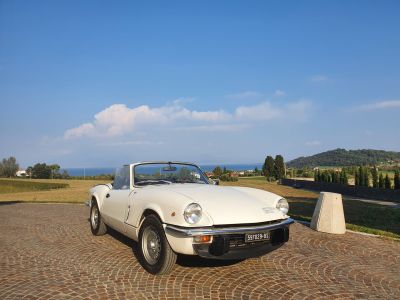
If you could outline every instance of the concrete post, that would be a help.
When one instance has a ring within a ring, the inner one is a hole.
[[[317,231],[336,234],[344,234],[346,231],[344,214],[343,207],[342,198],[341,194],[332,193],[326,192],[321,192],[316,206],[315,208],[310,226],[313,229]]]

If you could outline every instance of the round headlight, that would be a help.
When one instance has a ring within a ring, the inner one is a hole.
[[[282,212],[283,214],[287,214],[289,210],[289,205],[286,199],[283,198],[281,199],[277,202],[276,208]]]
[[[187,223],[191,224],[195,224],[196,223],[201,219],[202,213],[202,209],[200,205],[196,203],[191,203],[185,208],[184,213],[184,217]]]

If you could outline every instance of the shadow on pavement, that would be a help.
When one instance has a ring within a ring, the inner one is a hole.
[[[22,201],[18,201],[19,200],[15,201],[0,201],[0,206],[6,205],[10,205],[22,203]]]

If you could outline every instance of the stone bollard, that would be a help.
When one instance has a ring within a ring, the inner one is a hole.
[[[341,194],[325,192],[321,192],[313,214],[312,220],[310,226],[314,230],[327,233],[340,234],[344,234],[346,231],[344,214],[343,207],[342,198]]]

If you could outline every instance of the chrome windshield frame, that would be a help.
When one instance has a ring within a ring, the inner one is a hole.
[[[193,163],[184,162],[172,161],[155,161],[153,162],[144,162],[133,164],[131,166],[131,173],[132,179],[131,177],[132,186],[135,187],[141,187],[139,184],[139,186],[135,184],[135,169],[137,166],[146,165],[154,165],[159,164],[159,165],[163,164],[167,165],[169,164],[174,165],[185,165],[194,167],[198,169],[200,174],[206,182],[202,181],[205,182],[201,184],[210,184],[210,183],[207,176],[199,166]]]

